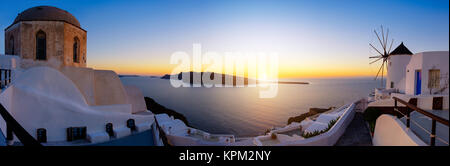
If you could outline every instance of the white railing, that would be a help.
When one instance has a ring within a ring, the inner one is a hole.
[[[0,54],[0,89],[2,89],[8,86],[12,81],[15,75],[15,72],[14,72],[17,68],[17,63],[18,65],[20,60],[19,56],[11,55],[6,55]]]

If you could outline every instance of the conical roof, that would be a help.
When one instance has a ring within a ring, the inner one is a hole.
[[[403,43],[403,41],[397,48],[392,51],[389,55],[413,55],[413,54]]]

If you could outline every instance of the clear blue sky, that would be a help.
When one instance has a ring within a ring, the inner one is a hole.
[[[368,46],[369,42],[376,43],[376,38],[372,32],[382,24],[390,29],[391,35],[396,41],[395,46],[401,41],[414,52],[441,50],[449,50],[449,0],[321,0],[308,1],[272,0],[167,0],[163,1],[83,0],[23,0],[11,1],[1,0],[0,11],[0,27],[5,28],[11,24],[19,12],[31,7],[41,5],[50,5],[69,11],[80,21],[82,27],[88,31],[88,66],[97,68],[112,69],[120,73],[159,74],[170,72],[169,57],[175,51],[192,51],[192,43],[201,43],[205,51],[276,51],[280,53],[280,65],[288,75],[301,77],[316,72],[325,75],[333,75],[332,71],[361,71],[351,75],[368,75],[376,73],[377,65],[369,65],[367,57],[375,54]],[[4,54],[4,34],[0,32],[0,52]]]

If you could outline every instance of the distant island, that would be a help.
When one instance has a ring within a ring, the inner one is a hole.
[[[120,77],[118,78],[129,77],[145,77],[156,78],[160,78],[160,76],[149,76],[135,75],[119,75],[121,74],[117,75]]]
[[[249,81],[257,84],[264,83],[269,83],[288,84],[309,84],[308,82],[290,81],[262,81],[254,79],[250,79],[246,77],[242,77],[233,75],[223,74],[224,73],[220,74],[217,74],[222,76],[222,80],[221,84],[224,85],[226,84],[225,80],[228,79],[232,79],[233,81],[232,86],[236,86],[237,79],[238,80],[242,81],[243,79],[244,85],[248,85]],[[203,82],[202,77],[204,73],[205,72],[189,72],[190,78],[183,78],[183,72],[181,72],[175,76],[179,80],[181,80],[186,83],[195,84],[199,84],[203,85]],[[200,82],[194,82],[193,78],[195,74],[200,76]],[[165,75],[160,78],[162,79],[170,79],[172,75],[166,74]],[[214,80],[214,76],[212,72],[209,79]]]
[[[138,75],[119,75],[118,74],[119,78],[124,77],[142,77]]]

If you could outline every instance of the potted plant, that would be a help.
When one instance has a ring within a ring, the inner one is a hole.
[[[277,139],[277,137],[276,133],[272,133],[271,135],[271,139]]]

